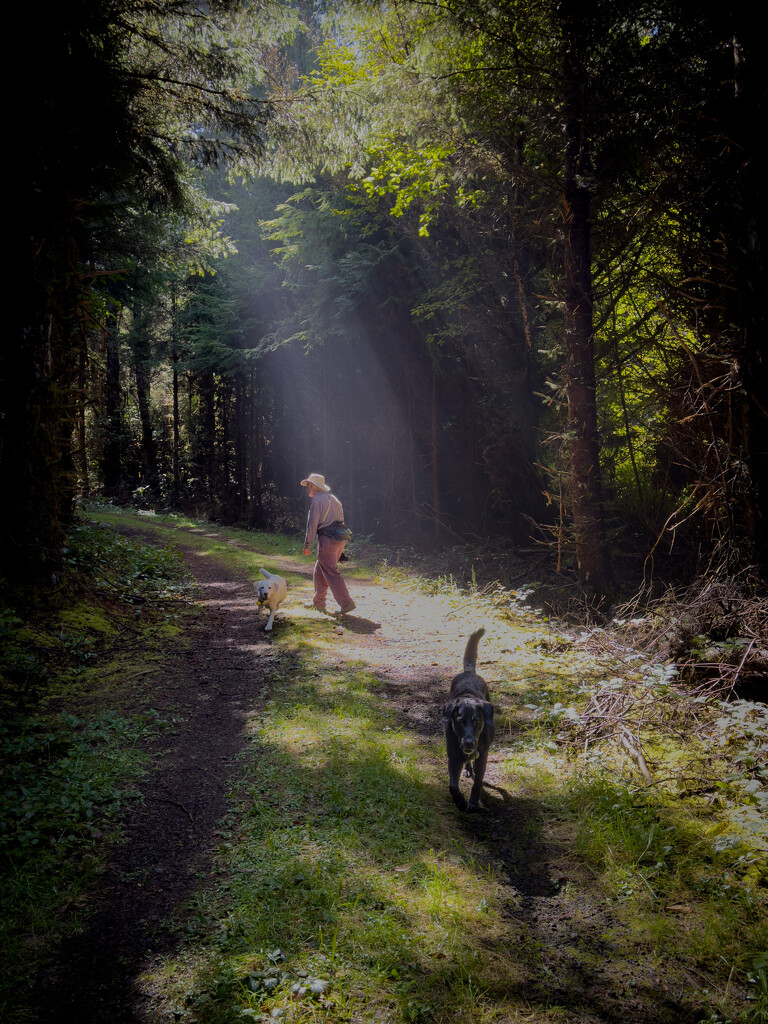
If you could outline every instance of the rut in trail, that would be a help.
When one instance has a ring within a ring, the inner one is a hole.
[[[118,1024],[156,1021],[147,997],[135,983],[145,965],[177,944],[179,935],[173,924],[186,902],[211,867],[212,853],[226,809],[235,759],[246,743],[245,718],[268,696],[270,667],[276,656],[256,617],[252,585],[230,578],[226,573],[190,552],[184,552],[201,584],[202,614],[193,631],[191,648],[171,658],[144,698],[144,706],[177,723],[155,743],[156,767],[142,786],[143,799],[131,810],[122,844],[114,849],[90,902],[97,912],[86,918],[83,932],[64,941],[52,971],[39,980],[35,998],[37,1020],[46,1024]]]

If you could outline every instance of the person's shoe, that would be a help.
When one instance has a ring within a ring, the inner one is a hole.
[[[354,601],[350,600],[344,605],[340,609],[340,614],[344,615],[349,613],[355,609],[356,605]]]
[[[320,605],[312,603],[311,607],[316,611],[327,614],[327,609],[325,604]]]

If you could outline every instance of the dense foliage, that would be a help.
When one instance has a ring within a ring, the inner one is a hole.
[[[294,527],[303,513],[298,482],[309,470],[324,472],[342,497],[355,532],[422,544],[483,537],[520,547],[534,538],[551,546],[557,569],[573,569],[586,589],[599,594],[673,557],[683,579],[707,568],[732,572],[766,560],[760,469],[766,453],[766,414],[762,402],[765,263],[760,138],[765,73],[754,53],[752,16],[685,3],[669,7],[639,0],[409,3],[321,11],[308,4],[258,11],[248,4],[107,5],[83,5],[45,29],[50,58],[26,99],[30,118],[41,126],[26,185],[33,225],[25,273],[34,285],[20,342],[3,353],[2,475],[13,483],[3,554],[6,577],[57,571],[62,529],[77,493],[176,508],[250,526]],[[53,68],[78,68],[61,92]]]
[[[273,43],[256,6],[232,0],[202,6],[191,0],[146,3],[129,0],[78,0],[39,19],[30,7],[26,34],[35,40],[35,60],[28,63],[13,111],[33,141],[16,171],[15,193],[23,208],[14,242],[21,288],[15,302],[12,338],[3,347],[0,368],[0,468],[9,485],[2,531],[2,574],[13,580],[50,580],[60,567],[63,526],[71,513],[74,490],[71,438],[84,385],[88,332],[97,332],[108,359],[106,423],[114,425],[122,399],[114,391],[116,331],[125,302],[124,275],[140,263],[158,268],[170,265],[175,255],[187,265],[195,260],[174,254],[173,236],[213,238],[211,205],[200,194],[194,171],[258,150],[268,108],[256,54]]]
[[[766,509],[764,68],[756,9],[644,0],[338,0],[74,0],[24,24],[36,47],[13,107],[28,140],[12,179],[22,216],[10,242],[20,270],[9,337],[0,350],[0,474],[5,486],[0,542],[0,853],[6,873],[3,937],[16,970],[0,1006],[20,1005],[37,985],[57,934],[70,935],[146,763],[147,739],[167,727],[135,679],[161,682],[163,659],[184,649],[176,607],[187,586],[170,549],[142,548],[74,519],[79,499],[188,513],[250,531],[190,532],[201,558],[228,557],[242,580],[255,572],[254,553],[290,564],[308,471],[323,472],[341,497],[360,552],[386,552],[388,580],[419,551],[425,579],[398,578],[404,592],[448,593],[407,639],[434,666],[432,644],[472,606],[498,629],[494,687],[507,747],[498,769],[516,796],[496,806],[499,862],[479,860],[477,836],[443,814],[424,775],[426,747],[382,699],[382,677],[339,655],[341,628],[298,613],[270,655],[245,773],[253,780],[218,856],[223,888],[201,894],[188,963],[168,961],[158,989],[171,1016],[211,1021],[290,1007],[314,1019],[328,964],[337,965],[335,1003],[346,1016],[366,1005],[405,1022],[458,1012],[490,1019],[502,1004],[554,1015],[552,963],[569,968],[561,992],[579,1002],[585,967],[560,918],[551,938],[510,916],[509,891],[493,880],[498,865],[547,880],[537,893],[554,907],[552,840],[593,873],[588,904],[568,898],[570,912],[599,907],[599,963],[616,961],[619,998],[673,947],[690,1020],[761,1020],[768,1003],[764,930],[766,782]],[[535,542],[538,605],[589,620],[611,607],[612,623],[565,635],[526,604]],[[422,722],[430,721],[432,690],[413,687],[411,663],[402,667]],[[547,842],[531,844],[528,799],[547,812]],[[210,693],[208,669],[189,661],[190,690]],[[614,921],[622,952],[604,945]],[[656,972],[642,983],[666,999]],[[210,734],[195,702],[188,717]],[[176,514],[154,534],[175,533]],[[392,625],[387,595],[379,619]]]

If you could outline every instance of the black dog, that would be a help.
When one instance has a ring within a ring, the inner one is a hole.
[[[464,655],[463,672],[454,677],[451,685],[450,698],[444,709],[445,732],[449,770],[449,788],[454,801],[460,810],[471,812],[479,810],[479,799],[481,794],[489,749],[494,735],[493,709],[487,684],[476,672],[478,644],[485,631],[481,628],[470,636]],[[474,780],[468,805],[459,788],[459,780],[463,766]]]

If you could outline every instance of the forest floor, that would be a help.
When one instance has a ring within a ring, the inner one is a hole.
[[[530,692],[526,677],[542,673],[542,658],[550,676],[620,672],[615,654],[579,650],[576,630],[567,641],[541,617],[523,613],[513,622],[490,618],[471,597],[422,592],[357,572],[348,578],[357,609],[347,617],[322,616],[311,608],[311,560],[279,553],[262,561],[225,563],[199,544],[201,539],[243,548],[244,542],[201,527],[174,530],[172,539],[198,583],[198,615],[187,625],[185,642],[159,667],[137,673],[136,684],[109,699],[124,714],[148,705],[174,727],[152,741],[153,766],[125,823],[123,840],[112,849],[88,898],[89,909],[79,933],[68,937],[38,981],[27,1019],[54,1024],[114,1024],[188,1019],[206,1023],[241,1020],[449,1020],[450,1013],[431,1016],[428,973],[422,964],[424,993],[412,982],[400,1016],[390,1016],[392,1002],[376,996],[316,999],[313,1003],[269,1000],[270,986],[239,951],[240,975],[259,999],[239,1006],[229,993],[219,1006],[209,983],[205,999],[179,995],[182,973],[193,972],[198,929],[227,928],[206,909],[204,926],[194,922],[199,893],[233,876],[232,864],[222,866],[221,855],[243,831],[243,756],[261,743],[258,729],[298,660],[317,664],[313,678],[327,682],[352,672],[375,680],[373,694],[390,729],[411,743],[416,774],[430,787],[436,817],[446,832],[425,838],[456,867],[469,863],[481,896],[485,885],[493,916],[485,929],[479,910],[467,924],[465,941],[485,966],[465,981],[479,1007],[472,1021],[656,1024],[726,1020],[713,1009],[709,978],[689,958],[679,959],[669,937],[677,930],[690,942],[690,907],[669,905],[657,911],[667,919],[662,940],[639,936],[628,908],[610,894],[577,850],[569,817],[542,799],[533,774],[514,771],[517,744],[532,722],[519,694]],[[442,708],[470,632],[484,625],[478,670],[488,680],[500,724],[486,775],[485,811],[476,815],[460,814],[449,798],[442,740]],[[263,630],[252,585],[259,563],[290,578],[289,596],[270,635]],[[166,531],[137,523],[121,530],[155,543],[170,540]],[[746,990],[735,984],[717,999],[745,1007]],[[414,867],[410,860],[391,875],[395,885]],[[394,971],[381,988],[403,991]],[[504,965],[496,982],[491,981],[494,962]],[[278,993],[290,978],[275,974]],[[431,951],[431,964],[446,955]]]

